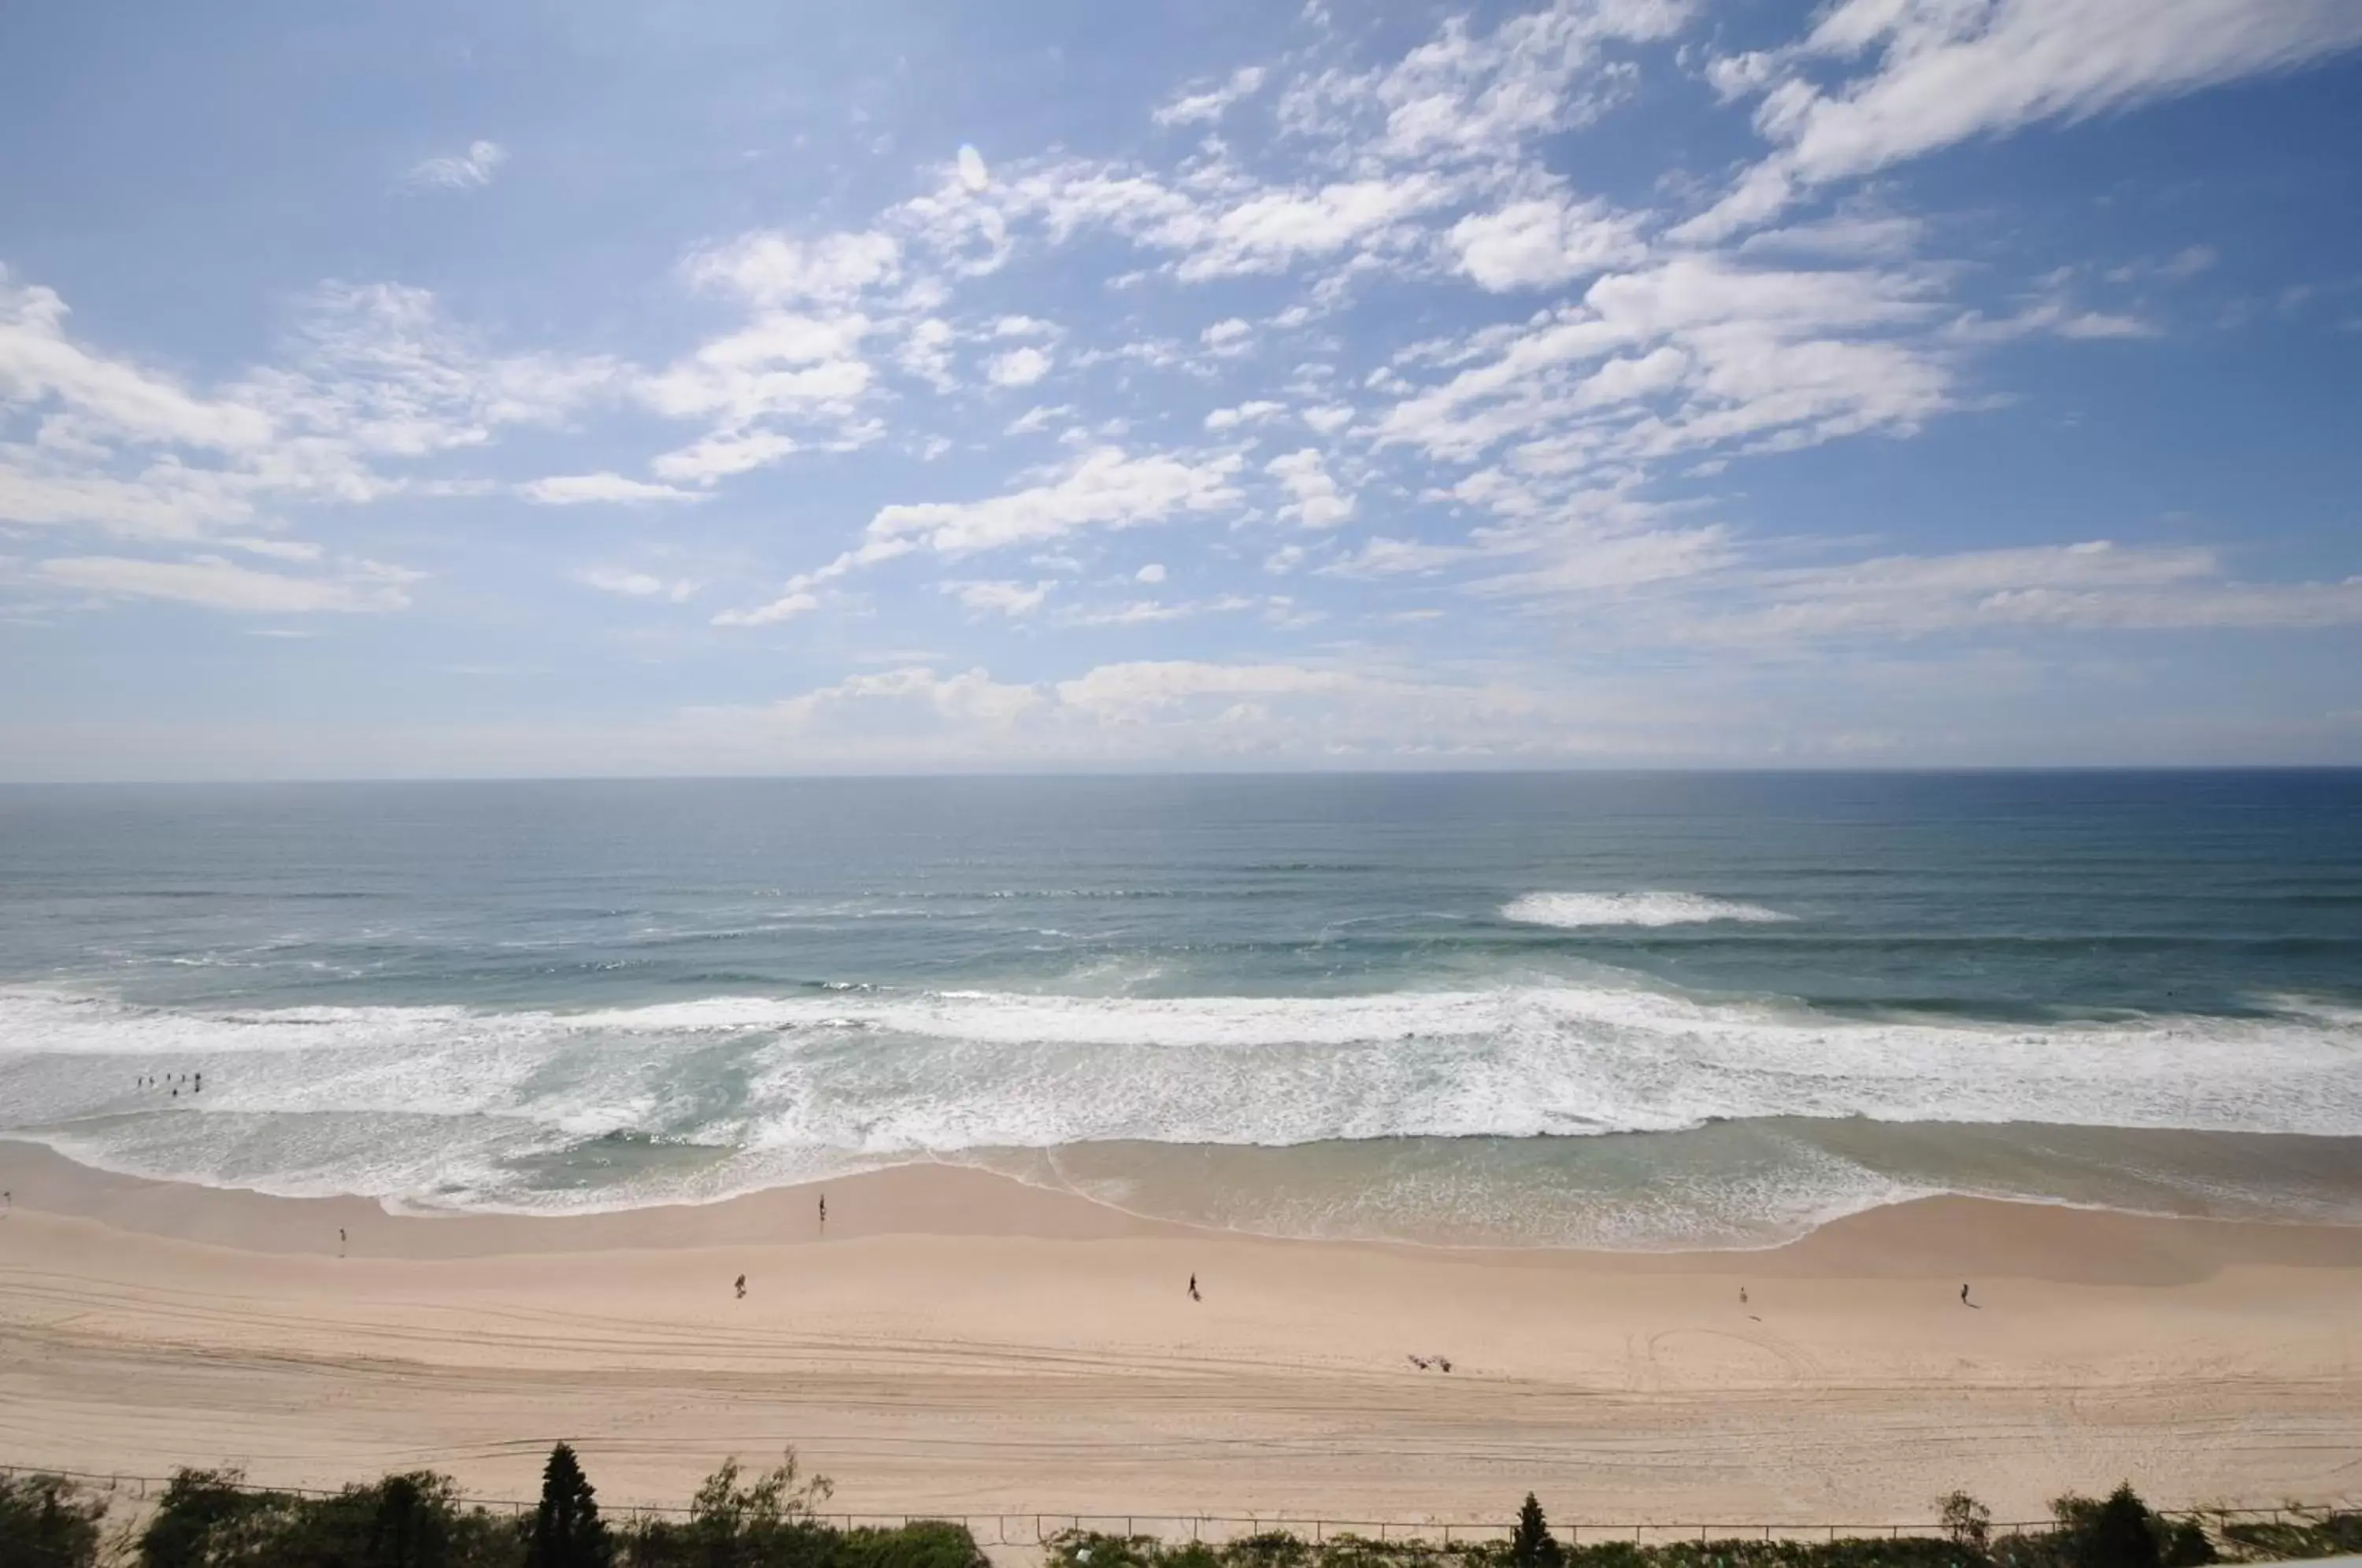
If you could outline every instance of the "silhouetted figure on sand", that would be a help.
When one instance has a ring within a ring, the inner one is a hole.
[[[1187,1293],[1190,1298],[1194,1301],[1201,1300],[1197,1276],[1193,1272],[1189,1277],[1187,1287]]]
[[[1738,1291],[1738,1298],[1742,1306],[1748,1305],[1749,1299],[1747,1288],[1742,1285]]]
[[[824,1231],[827,1220],[827,1205],[824,1192],[818,1198],[818,1216],[820,1227]]]
[[[345,1256],[347,1248],[347,1232],[345,1229],[340,1227],[338,1231],[339,1243],[339,1256]]]
[[[743,1273],[735,1278],[734,1286],[736,1298],[743,1299],[746,1294],[746,1277]]]
[[[1970,1299],[1970,1286],[1964,1282],[1960,1289],[1960,1299],[1963,1305],[1975,1306]]]

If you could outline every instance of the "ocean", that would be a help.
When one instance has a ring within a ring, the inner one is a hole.
[[[1948,1191],[2158,1212],[2362,1223],[2362,772],[1354,776],[514,782],[0,789],[0,1131],[105,1169],[283,1194],[361,1194],[403,1209],[555,1212],[689,1201],[913,1161],[977,1165],[1143,1213],[1259,1233],[1507,1246],[1698,1247],[1769,1245],[1864,1208]]]

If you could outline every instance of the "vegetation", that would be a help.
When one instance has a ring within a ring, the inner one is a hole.
[[[104,1503],[85,1496],[61,1476],[38,1475],[0,1478],[0,1568],[81,1568],[94,1561],[100,1543],[100,1521],[105,1512]]]
[[[610,1568],[613,1555],[613,1543],[598,1512],[594,1488],[584,1474],[570,1444],[557,1443],[545,1467],[542,1494],[525,1546],[525,1568]]]
[[[825,1477],[802,1474],[791,1449],[778,1466],[751,1475],[732,1459],[702,1484],[684,1516],[608,1520],[576,1453],[561,1443],[548,1456],[538,1505],[528,1514],[496,1513],[462,1500],[449,1478],[427,1472],[393,1474],[325,1496],[248,1488],[237,1472],[182,1470],[149,1512],[107,1532],[107,1499],[59,1476],[0,1477],[0,1568],[988,1568],[977,1543],[961,1524],[915,1521],[895,1529],[836,1529],[818,1514],[833,1490]],[[1939,1500],[1939,1535],[1897,1539],[1689,1540],[1662,1544],[1556,1539],[1537,1496],[1528,1495],[1505,1539],[1451,1543],[1343,1537],[1313,1540],[1275,1530],[1213,1543],[1070,1532],[1045,1544],[1046,1568],[2196,1568],[2197,1564],[2292,1560],[2362,1551],[2362,1515],[2296,1511],[2273,1523],[2160,1518],[2125,1485],[2102,1499],[2065,1496],[2053,1504],[2054,1526],[2042,1533],[1995,1536],[1989,1509],[1964,1492]]]
[[[1549,1530],[1543,1511],[1535,1494],[1529,1492],[1524,1500],[1510,1542],[1510,1555],[1517,1568],[1560,1568],[1562,1559],[1561,1548]]]

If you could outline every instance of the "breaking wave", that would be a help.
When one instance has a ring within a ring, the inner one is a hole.
[[[1619,926],[1652,927],[1716,922],[1768,923],[1791,922],[1796,917],[1760,906],[1687,892],[1645,890],[1620,892],[1536,891],[1510,900],[1499,911],[1502,918],[1514,922],[1574,929]]]

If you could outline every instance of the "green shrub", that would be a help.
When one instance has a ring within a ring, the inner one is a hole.
[[[450,1478],[426,1472],[388,1475],[373,1485],[349,1486],[326,1497],[307,1498],[279,1492],[241,1490],[236,1472],[183,1471],[175,1475],[138,1545],[141,1568],[522,1568],[524,1540],[515,1521],[461,1504]]]
[[[838,1537],[833,1568],[986,1568],[987,1560],[966,1526],[946,1521],[914,1520],[898,1529],[855,1529]]]
[[[278,1502],[277,1494],[244,1490],[242,1474],[234,1470],[210,1471],[183,1468],[174,1473],[154,1515],[137,1543],[141,1568],[202,1568],[216,1560],[217,1545],[240,1529],[248,1519]]]
[[[1990,1509],[1974,1496],[1962,1490],[1956,1490],[1939,1500],[1939,1521],[1947,1537],[1955,1547],[1981,1553],[1986,1550],[1990,1538],[1992,1518]]]
[[[0,1477],[0,1568],[90,1568],[96,1559],[100,1537],[99,1522],[105,1510],[105,1501],[87,1496],[72,1483],[56,1474]]]
[[[2123,1484],[2104,1500],[2096,1502],[2070,1495],[2056,1499],[2052,1508],[2059,1525],[2066,1561],[2076,1568],[2162,1568],[2163,1553],[2159,1525],[2128,1484]]]

